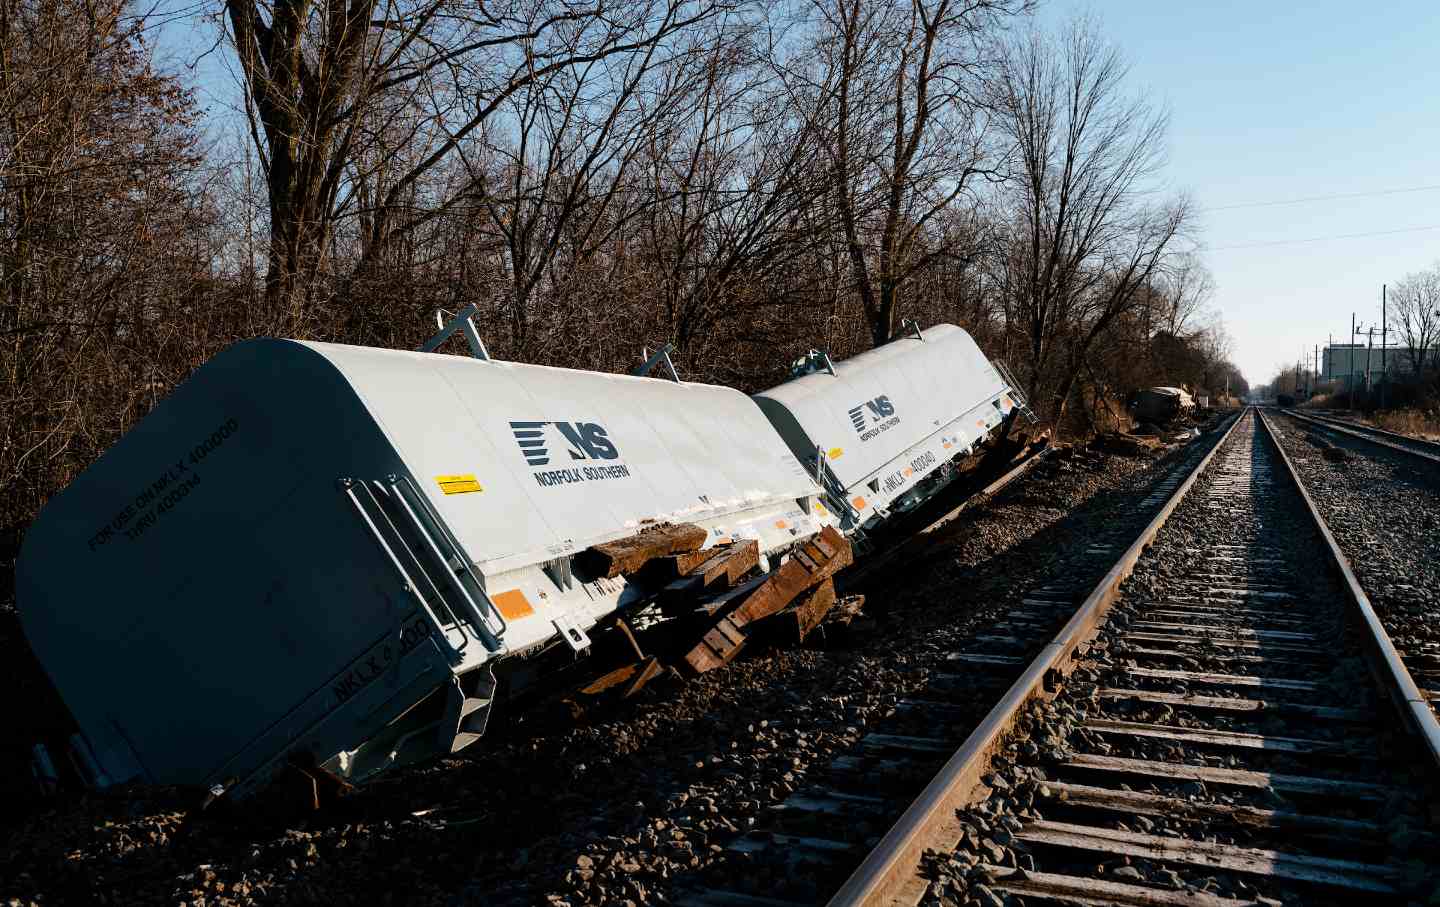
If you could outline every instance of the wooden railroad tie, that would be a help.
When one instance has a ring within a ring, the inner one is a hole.
[[[593,546],[575,556],[575,562],[583,571],[594,576],[610,578],[636,572],[652,560],[671,555],[693,552],[699,554],[698,550],[708,538],[707,530],[693,524],[673,524],[663,523],[646,527],[634,535]]]
[[[662,593],[667,598],[682,595],[688,596],[698,593],[712,592],[730,588],[742,577],[758,565],[759,557],[758,541],[742,540],[707,550],[677,555],[662,560],[674,563],[678,578],[666,586]]]
[[[743,646],[746,635],[742,629],[752,623],[779,613],[804,593],[825,583],[829,592],[819,591],[805,600],[796,613],[797,628],[806,633],[815,626],[834,603],[834,584],[827,582],[836,573],[853,562],[853,554],[849,542],[834,527],[826,527],[819,535],[800,545],[782,565],[757,584],[748,584],[726,598],[716,610],[704,609],[713,621],[700,640],[685,656],[684,661],[694,674],[704,673],[731,661]]]

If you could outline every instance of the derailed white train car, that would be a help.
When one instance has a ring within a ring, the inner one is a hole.
[[[912,509],[938,492],[953,474],[948,465],[971,452],[1023,402],[1001,366],[988,360],[965,330],[944,322],[836,363],[820,355],[815,370],[754,396],[756,401],[794,454],[826,489],[826,500],[847,533],[861,535],[892,515]]]
[[[625,580],[576,576],[570,558],[590,545],[634,534],[648,520],[692,521],[720,537],[756,537],[763,552],[779,550],[819,532],[815,484],[748,398],[731,388],[441,355],[262,339],[239,343],[208,362],[51,502],[28,531],[18,567],[17,598],[26,635],[79,726],[72,753],[93,785],[127,782],[224,785],[240,796],[265,783],[286,758],[301,752],[343,777],[359,781],[391,766],[460,750],[483,732],[501,670],[517,688],[539,656],[583,651],[590,627],[637,595]]]

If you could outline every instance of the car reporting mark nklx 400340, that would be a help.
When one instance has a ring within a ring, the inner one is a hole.
[[[237,797],[257,789],[295,754],[356,783],[398,765],[449,753],[478,741],[496,701],[544,686],[551,672],[585,664],[593,633],[656,602],[659,590],[622,568],[587,573],[577,555],[620,543],[659,523],[691,527],[714,576],[769,570],[778,589],[795,579],[787,564],[836,557],[837,530],[859,546],[876,527],[939,491],[954,460],[968,454],[1010,414],[1016,392],[962,329],[943,323],[838,363],[797,371],[790,380],[751,398],[734,389],[667,378],[595,373],[492,360],[480,345],[470,357],[271,339],[239,342],[203,365],[45,508],[27,534],[17,571],[18,605],[27,637],[72,714],[76,732],[64,743],[85,781],[98,786],[132,781],[225,786]],[[189,440],[204,457],[175,477],[176,439]],[[107,543],[158,506],[166,511],[123,544]],[[265,671],[253,670],[256,652],[265,652]],[[433,350],[453,324],[421,349]]]

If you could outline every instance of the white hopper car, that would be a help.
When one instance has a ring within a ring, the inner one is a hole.
[[[391,767],[457,751],[483,734],[501,671],[515,692],[533,681],[544,656],[580,657],[597,622],[642,600],[645,592],[624,579],[584,578],[571,570],[571,556],[594,544],[631,535],[649,521],[691,521],[709,530],[712,539],[755,538],[763,554],[778,555],[838,520],[853,529],[881,514],[939,464],[903,467],[927,452],[939,461],[972,446],[1005,413],[1008,389],[963,330],[945,324],[836,366],[834,375],[808,375],[752,399],[725,387],[433,354],[267,339],[243,341],[210,360],[45,507],[27,534],[17,570],[17,601],[26,635],[79,726],[67,753],[81,775],[96,787],[125,782],[224,786],[236,797],[255,791],[297,753],[355,782]],[[846,492],[896,466],[902,475],[858,508],[816,484],[810,443],[828,452],[820,478]],[[847,412],[885,397],[899,419],[871,442],[858,439]]]
[[[754,397],[794,454],[826,489],[826,502],[839,517],[841,530],[857,536],[895,514],[909,511],[938,492],[952,476],[951,464],[969,454],[1008,417],[1020,398],[1000,365],[987,359],[967,332],[953,324],[940,324],[834,364],[824,355],[813,356],[811,372]]]

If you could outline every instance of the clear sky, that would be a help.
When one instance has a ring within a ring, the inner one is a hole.
[[[1202,208],[1198,235],[1217,286],[1214,302],[1235,342],[1234,358],[1249,380],[1258,384],[1332,334],[1342,343],[1354,310],[1362,324],[1379,324],[1381,285],[1440,260],[1440,0],[1383,0],[1369,5],[1348,0],[1299,3],[1282,0],[1182,3],[1151,0],[1042,0],[1040,21],[1057,25],[1078,13],[1093,13],[1132,63],[1131,85],[1162,98],[1171,112],[1168,179]],[[238,91],[227,46],[205,55],[217,36],[213,25],[179,14],[158,42],[161,55],[177,70],[189,62],[212,121],[234,125]],[[1348,194],[1366,195],[1290,205],[1257,204]],[[1296,242],[1302,240],[1401,230],[1388,235]],[[174,8],[194,10],[190,0],[167,0]],[[1429,186],[1431,190],[1381,194]]]
[[[1202,208],[1200,241],[1217,286],[1214,301],[1235,341],[1234,360],[1251,383],[1268,382],[1278,368],[1333,334],[1342,343],[1354,310],[1363,324],[1380,324],[1381,285],[1440,260],[1440,3],[1435,0],[1382,0],[1376,3],[1259,1],[1170,3],[1149,0],[1051,0],[1041,11],[1042,20],[1057,23],[1081,11],[1094,13],[1131,62],[1131,82],[1164,98],[1171,112],[1168,177]],[[1288,205],[1229,207],[1323,196],[1383,192],[1424,186],[1435,189]],[[1291,240],[1436,227],[1387,235],[1298,243]]]

